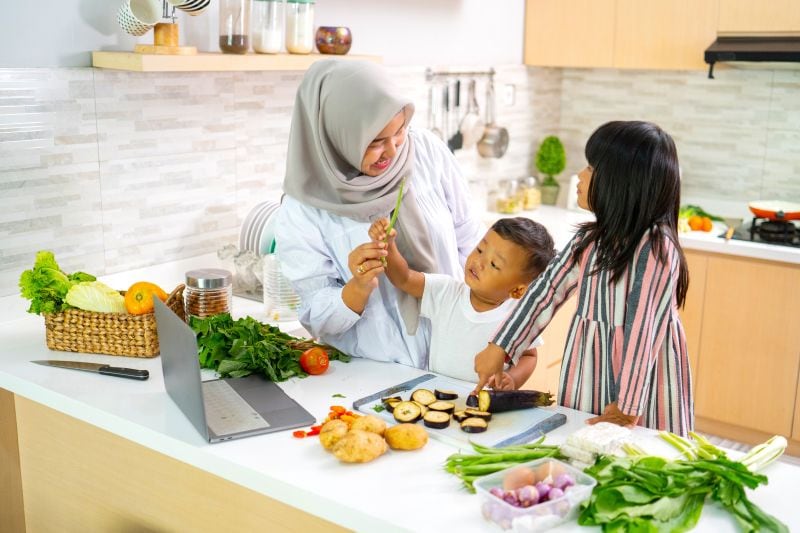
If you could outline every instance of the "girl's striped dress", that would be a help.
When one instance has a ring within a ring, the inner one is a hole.
[[[572,252],[580,237],[580,231],[533,283],[510,316],[497,332],[493,341],[515,359],[541,333],[559,307],[578,288],[578,309],[570,327],[562,363],[558,398],[560,405],[600,415],[606,405],[616,401],[623,413],[640,416],[639,425],[685,435],[693,429],[694,421],[690,370],[685,335],[678,313],[675,293],[679,270],[679,255],[675,243],[666,237],[663,245],[668,262],[663,264],[653,253],[648,231],[641,241],[629,267],[615,284],[610,281],[611,273],[604,271],[593,274],[597,250],[594,242],[585,249],[578,265],[571,260]]]

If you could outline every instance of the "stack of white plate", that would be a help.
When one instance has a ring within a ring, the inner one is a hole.
[[[264,299],[267,315],[273,320],[280,321],[297,320],[297,312],[300,305],[300,299],[293,290],[290,283],[282,274],[279,260],[274,253],[263,256],[264,268],[263,284],[264,288]]]
[[[274,229],[280,203],[272,201],[266,201],[260,203],[253,207],[246,217],[240,230],[239,245],[240,252],[248,250],[258,255],[264,255],[272,251],[274,238]]]

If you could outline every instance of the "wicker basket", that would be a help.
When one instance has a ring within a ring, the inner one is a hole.
[[[46,342],[49,349],[53,350],[138,357],[153,357],[159,354],[159,346],[154,312],[140,315],[92,312],[75,309],[69,309],[59,313],[45,314]],[[183,290],[185,285],[180,285],[174,289],[165,302],[168,307],[180,317],[184,319]]]

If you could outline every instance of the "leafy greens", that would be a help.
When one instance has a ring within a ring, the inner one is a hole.
[[[55,259],[53,252],[44,250],[37,252],[34,267],[22,273],[19,282],[22,296],[31,301],[28,312],[36,314],[49,313],[55,313],[71,307],[65,300],[67,293],[71,287],[77,283],[96,280],[95,276],[82,272],[75,272],[71,274],[67,274],[61,270]]]

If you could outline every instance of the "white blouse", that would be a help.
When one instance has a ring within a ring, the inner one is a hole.
[[[370,240],[368,234],[370,223],[357,221],[306,205],[286,195],[277,216],[276,231],[276,249],[283,273],[291,282],[301,301],[299,320],[314,337],[351,355],[375,360],[395,362],[426,369],[430,344],[430,323],[421,317],[416,335],[408,335],[399,312],[396,290],[384,275],[379,278],[379,286],[371,294],[362,315],[355,313],[344,304],[341,295],[343,286],[352,276],[348,266],[348,256],[354,248]],[[415,130],[415,152],[414,185],[416,198],[427,223],[441,273],[463,280],[463,266],[467,256],[482,237],[486,230],[472,206],[468,187],[451,153],[441,140],[426,130]]]

